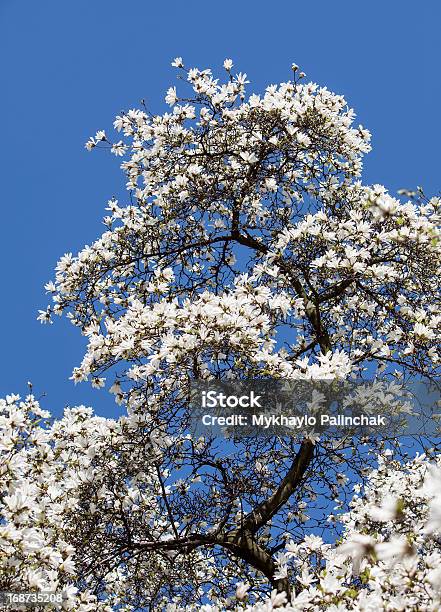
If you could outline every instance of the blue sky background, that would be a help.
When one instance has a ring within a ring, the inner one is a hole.
[[[143,97],[153,112],[165,110],[164,94],[176,75],[169,62],[177,55],[183,56],[187,66],[220,67],[225,57],[232,57],[238,70],[246,72],[255,91],[261,91],[266,85],[289,79],[291,62],[296,61],[312,80],[346,96],[361,122],[373,132],[373,152],[366,157],[364,181],[384,183],[393,192],[402,187],[422,185],[429,194],[439,191],[440,96],[441,90],[439,36],[441,9],[438,2],[326,2],[296,3],[291,0],[268,3],[226,0],[214,3],[95,0],[58,1],[0,0],[1,123],[0,172],[1,211],[0,269],[1,273],[0,328],[0,396],[10,392],[26,393],[26,380],[32,380],[37,395],[46,393],[45,407],[58,414],[66,404],[92,404],[98,412],[112,417],[119,411],[111,395],[68,381],[72,368],[80,362],[86,342],[66,320],[57,320],[53,326],[41,326],[36,320],[37,311],[48,303],[43,288],[60,256],[67,251],[75,252],[99,236],[107,199],[124,193],[124,178],[117,159],[102,150],[87,154],[83,143],[98,129],[110,130],[114,116],[121,110],[136,106]]]

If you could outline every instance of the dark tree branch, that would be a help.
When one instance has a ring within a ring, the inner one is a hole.
[[[271,519],[286,502],[296,489],[300,483],[314,455],[314,443],[305,439],[302,443],[291,467],[274,493],[266,500],[260,504],[246,516],[241,525],[235,532],[242,531],[255,533],[262,527],[271,520]]]

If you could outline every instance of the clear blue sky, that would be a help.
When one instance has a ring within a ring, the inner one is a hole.
[[[117,159],[103,152],[86,153],[83,142],[99,128],[110,129],[115,114],[145,98],[152,112],[164,110],[163,95],[175,76],[169,61],[180,54],[189,66],[220,66],[225,57],[232,57],[238,70],[247,72],[255,90],[261,91],[265,85],[289,79],[291,62],[299,63],[310,79],[344,95],[357,112],[359,121],[372,130],[374,151],[366,157],[364,181],[385,183],[391,190],[422,185],[430,194],[441,189],[439,174],[441,78],[439,40],[441,13],[439,2],[373,1],[366,3],[348,1],[299,3],[292,1],[150,2],[146,0],[68,0],[0,0],[1,116],[1,261],[0,397],[9,392],[26,393],[26,380],[32,380],[37,394],[46,393],[45,407],[57,413],[67,404],[87,403],[108,416],[118,412],[111,396],[68,381],[72,367],[80,362],[85,341],[67,321],[58,321],[49,328],[36,322],[36,311],[47,303],[42,284],[49,280],[58,257],[68,250],[74,252],[98,236],[107,199],[121,194],[125,185]]]

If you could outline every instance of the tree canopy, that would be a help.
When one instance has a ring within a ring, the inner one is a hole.
[[[319,380],[361,378],[400,380],[415,377],[436,380],[440,374],[441,299],[440,198],[427,198],[421,190],[394,198],[383,186],[362,184],[362,156],[370,150],[370,135],[341,96],[306,80],[295,64],[290,82],[269,86],[262,95],[246,94],[247,75],[233,75],[231,59],[225,61],[226,80],[215,78],[210,70],[189,69],[176,57],[180,91],[170,87],[165,98],[171,111],[155,116],[145,107],[120,114],[113,125],[123,138],[115,142],[102,130],[87,142],[87,149],[108,148],[121,159],[129,193],[126,204],[112,198],[108,203],[104,234],[75,256],[67,252],[57,264],[55,278],[45,285],[53,300],[38,318],[51,323],[54,316],[66,315],[88,340],[84,358],[73,370],[72,380],[108,388],[126,412],[119,420],[94,416],[89,407],[68,408],[62,418],[51,423],[32,394],[23,400],[13,395],[0,403],[0,513],[0,590],[65,590],[65,609],[92,610],[285,610],[434,610],[439,603],[439,498],[441,490],[436,443],[419,440],[425,453],[411,459],[401,439],[307,436],[235,437],[227,442],[213,435],[194,437],[191,433],[190,381],[245,379]]]

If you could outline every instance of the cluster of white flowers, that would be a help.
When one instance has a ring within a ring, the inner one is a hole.
[[[144,571],[144,588],[155,590],[157,583],[151,573],[152,568],[165,575],[167,571],[167,560],[151,553],[136,559],[137,575],[129,559],[124,559],[124,542],[127,537],[139,538],[139,546],[149,540],[149,530],[166,539],[172,535],[157,503],[158,478],[153,466],[160,458],[160,448],[168,445],[158,434],[147,437],[145,426],[141,428],[136,418],[122,417],[117,421],[94,416],[89,407],[66,408],[62,418],[50,423],[48,412],[41,409],[37,400],[31,394],[22,400],[15,394],[0,400],[0,590],[12,592],[40,591],[62,593],[63,609],[87,612],[110,611]],[[106,601],[99,601],[96,596],[96,577],[101,574],[100,591]]]
[[[12,395],[0,401],[0,581],[1,591],[52,591],[61,592],[64,600],[63,608],[69,610],[105,610],[90,592],[79,593],[74,584],[76,576],[75,549],[70,542],[66,514],[76,510],[78,501],[78,484],[87,474],[93,454],[91,450],[98,451],[100,443],[107,437],[108,427],[105,419],[91,418],[90,410],[83,408],[67,410],[64,419],[56,423],[52,429],[41,427],[40,421],[49,417],[49,413],[42,410],[32,394],[22,401],[19,396]],[[81,438],[89,442],[81,448]]]
[[[99,544],[110,553],[103,531],[111,524],[95,525],[94,516],[101,522],[106,515],[105,507],[114,510],[117,503],[134,524],[137,513],[145,519],[147,509],[152,529],[160,529],[160,519],[154,528],[151,520],[155,514],[155,502],[147,490],[149,463],[142,466],[144,473],[138,473],[137,454],[132,449],[128,458],[133,464],[132,482],[124,489],[117,477],[113,482],[107,479],[117,465],[104,466],[109,459],[109,448],[121,450],[121,441],[127,442],[127,417],[117,421],[93,416],[91,410],[83,407],[66,409],[63,419],[42,425],[49,417],[32,395],[23,400],[13,394],[0,402],[0,468],[1,478],[0,501],[0,586],[5,590],[59,591],[63,593],[63,610],[110,611],[123,602],[126,590],[134,583],[135,567],[128,574],[120,569],[108,572],[105,578],[105,601],[98,601],[87,586],[85,567],[95,557]],[[272,592],[271,596],[257,603],[246,603],[256,599],[248,583],[238,583],[235,596],[195,606],[168,603],[167,611],[194,610],[216,612],[226,609],[266,612],[274,609],[292,612],[320,609],[336,612],[377,610],[397,610],[434,611],[441,603],[441,555],[438,538],[441,528],[441,464],[438,454],[435,464],[422,454],[403,466],[386,451],[379,459],[378,468],[371,472],[367,486],[353,497],[350,511],[339,518],[345,530],[338,547],[324,542],[320,536],[307,536],[300,542],[288,541],[285,551],[277,555],[278,576],[290,576],[295,590],[289,604],[284,593]],[[146,579],[152,570],[142,575],[142,562],[138,558],[136,571]],[[86,585],[81,591],[75,585],[81,575]],[[90,529],[88,538],[84,540],[81,527]],[[165,541],[173,536],[164,532]],[[135,610],[128,603],[124,610]],[[161,571],[168,572],[162,561]],[[151,454],[150,461],[159,456]],[[78,521],[80,511],[84,516]]]
[[[267,256],[271,264],[277,263],[287,268],[290,262],[303,272],[306,281],[315,287],[322,317],[326,319],[332,345],[347,351],[353,361],[360,363],[372,360],[401,363],[417,372],[440,370],[441,313],[438,289],[440,284],[441,247],[440,232],[440,200],[434,198],[420,206],[410,202],[403,204],[392,198],[379,185],[369,189],[356,184],[341,191],[342,202],[337,212],[324,209],[305,216],[300,223],[288,225],[279,236],[273,252]],[[376,213],[379,201],[389,203],[387,218],[378,219]]]
[[[165,356],[169,363],[180,363],[185,353],[195,355],[202,371],[210,370],[214,351],[227,355],[229,347],[241,348],[270,375],[296,376],[296,356],[313,359],[332,350],[342,376],[375,360],[380,371],[393,363],[403,363],[415,372],[440,371],[441,359],[439,351],[441,314],[438,290],[441,269],[440,200],[402,203],[390,196],[382,186],[364,187],[358,182],[362,154],[369,150],[369,132],[353,125],[354,112],[347,109],[343,98],[313,84],[302,84],[299,79],[268,88],[263,96],[245,96],[246,75],[231,76],[222,84],[207,70],[185,69],[182,57],[172,63],[183,72],[193,91],[193,100],[182,104],[175,88],[170,89],[166,97],[174,112],[152,117],[142,110],[132,110],[116,118],[115,128],[124,133],[130,158],[122,164],[134,196],[132,205],[122,206],[115,200],[109,201],[108,231],[74,257],[69,253],[58,262],[56,280],[45,285],[55,302],[39,315],[42,323],[63,312],[90,337],[87,354],[73,376],[75,381],[90,379],[95,386],[104,386],[103,370],[118,362],[137,362],[127,373],[136,382],[153,374]],[[315,366],[308,376],[333,376],[335,368]],[[89,143],[113,146],[102,130]],[[290,348],[278,349],[281,336],[285,338],[290,328]],[[233,63],[226,59],[225,67],[229,75]],[[245,281],[238,282],[246,265]]]
[[[355,494],[349,512],[340,516],[344,529],[340,544],[336,546],[325,542],[319,535],[306,536],[301,542],[288,541],[285,552],[277,554],[278,575],[291,576],[295,593],[289,598],[283,593],[273,591],[270,597],[253,604],[252,591],[248,583],[238,582],[235,596],[224,602],[215,601],[198,608],[206,612],[218,612],[225,609],[250,612],[303,612],[307,610],[325,610],[329,612],[368,612],[372,610],[430,612],[438,610],[441,604],[441,552],[439,546],[439,536],[441,532],[441,462],[438,454],[435,464],[423,454],[406,464],[393,460],[387,451],[379,460],[379,467],[371,473],[363,494]],[[178,612],[184,609],[172,603],[167,612]]]

